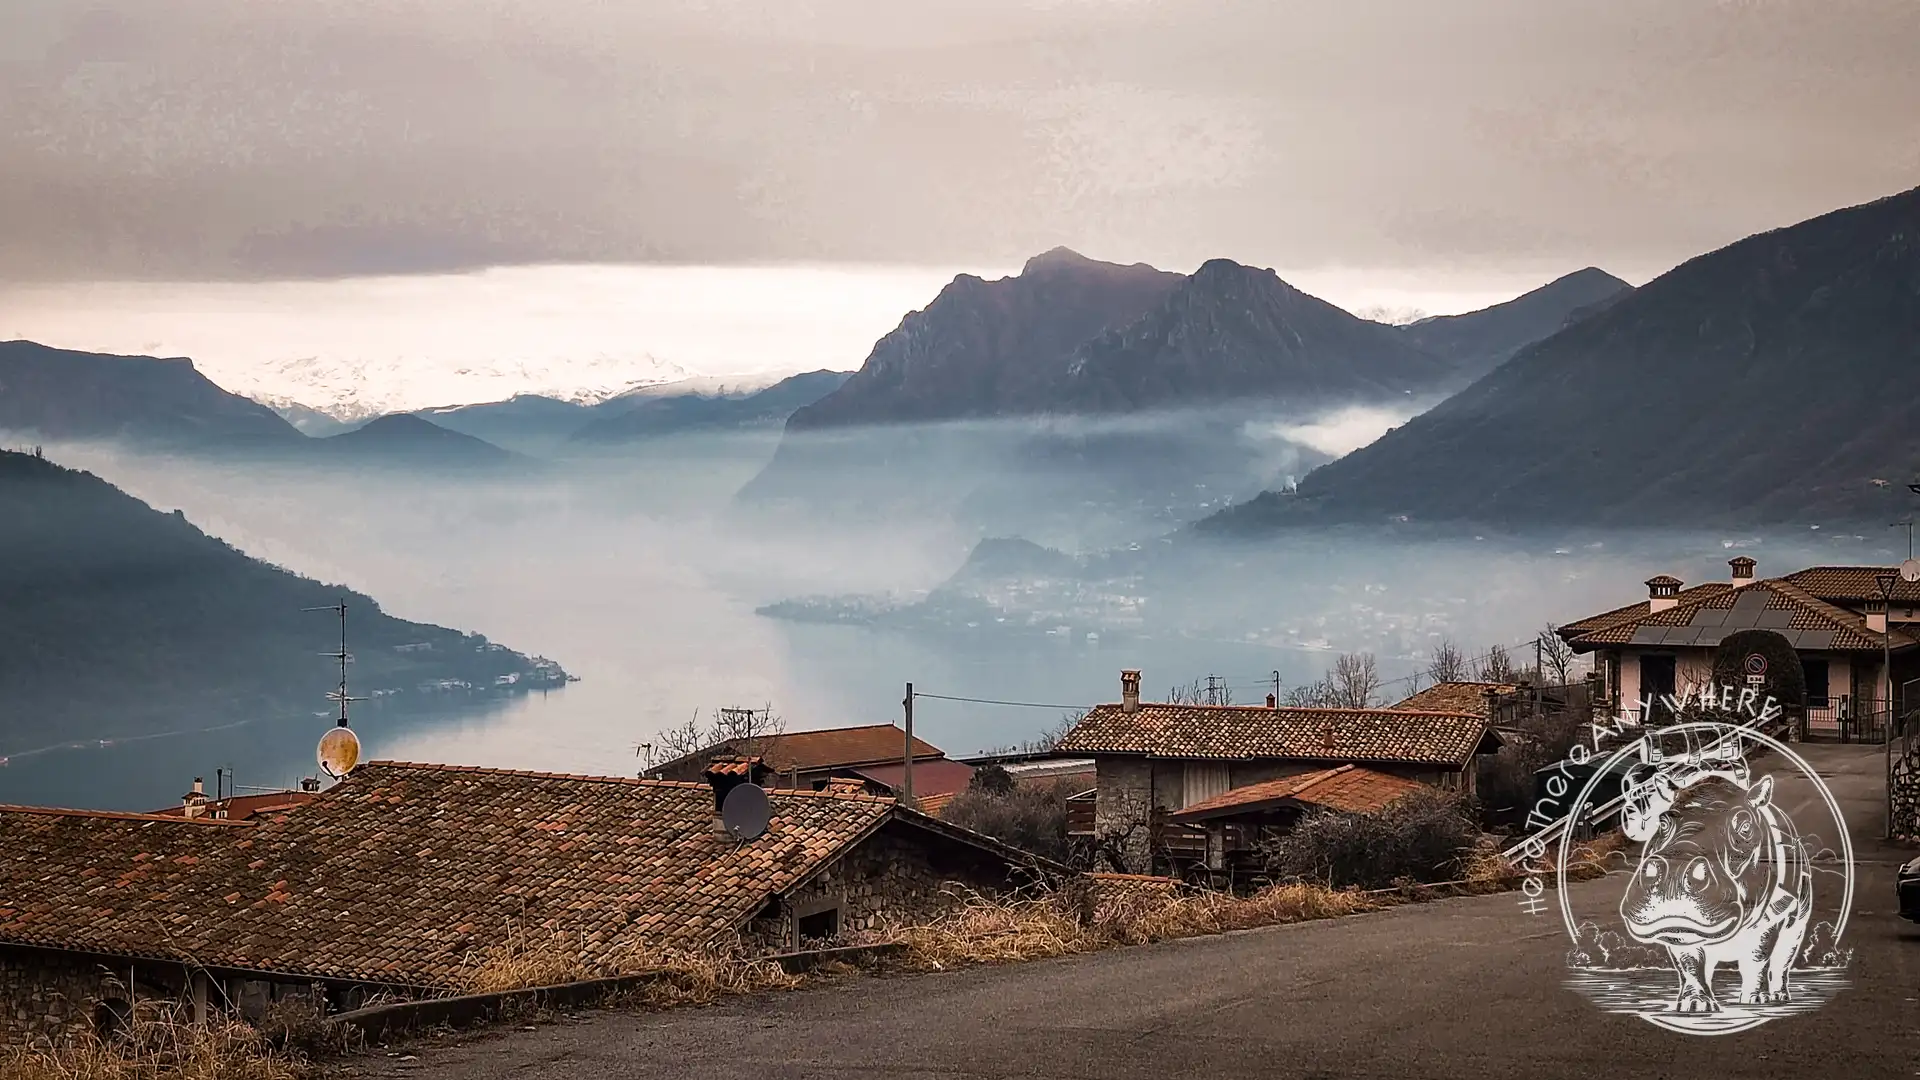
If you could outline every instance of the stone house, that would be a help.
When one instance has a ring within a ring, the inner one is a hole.
[[[1096,787],[1090,839],[1124,872],[1158,873],[1221,868],[1230,859],[1218,846],[1236,842],[1173,816],[1238,789],[1346,765],[1464,795],[1474,793],[1479,756],[1497,751],[1502,741],[1483,714],[1393,708],[1355,709],[1143,703],[1139,700],[1140,672],[1122,673],[1122,702],[1094,707],[1055,747],[1059,754],[1090,757],[1095,761]]]
[[[905,731],[895,724],[880,724],[817,730],[785,732],[725,741],[645,770],[647,779],[697,781],[709,761],[718,756],[750,756],[762,760],[771,772],[770,786],[819,790],[835,779],[854,779],[874,794],[899,795],[904,788],[908,742]],[[917,737],[913,739],[913,792],[917,806],[935,812],[946,798],[967,788],[973,767],[946,757],[945,752]]]
[[[1568,623],[1557,632],[1578,653],[1594,655],[1605,710],[1640,714],[1644,699],[1683,694],[1710,681],[1715,649],[1728,634],[1747,629],[1773,630],[1785,636],[1799,654],[1808,694],[1804,735],[1838,735],[1862,719],[1884,714],[1890,701],[1897,716],[1920,702],[1920,584],[1898,580],[1896,567],[1820,566],[1772,579],[1755,579],[1755,559],[1740,555],[1730,560],[1730,579],[1691,586],[1667,574],[1648,579],[1646,600]],[[1895,574],[1891,602],[1881,594],[1876,577]],[[1891,679],[1884,660],[1891,653]]]
[[[220,1010],[256,1016],[277,997],[308,995],[330,1010],[352,1008],[377,991],[405,994],[459,991],[503,948],[567,950],[586,972],[630,971],[664,952],[737,947],[772,953],[896,920],[924,920],[961,901],[950,881],[990,894],[1068,871],[874,795],[838,789],[769,792],[770,823],[762,835],[739,841],[722,829],[717,809],[730,786],[755,778],[753,766],[680,783],[373,761],[293,811],[240,819],[0,807],[0,1015],[6,1040],[66,1040],[85,1030],[111,1030],[133,1006],[162,1004],[201,1017]]]

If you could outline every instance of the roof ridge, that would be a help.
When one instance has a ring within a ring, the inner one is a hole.
[[[108,820],[144,821],[177,824],[226,826],[252,826],[250,821],[205,816],[191,818],[180,815],[14,804],[0,804],[0,813],[27,813],[51,816],[64,816],[94,818]]]
[[[1877,633],[1867,628],[1865,617],[1817,597],[1798,584],[1781,579],[1767,579],[1762,583],[1770,585],[1775,593],[1806,607],[1812,612],[1852,630],[1869,634]],[[1911,637],[1903,632],[1889,626],[1891,637]],[[1792,591],[1781,591],[1781,587]]]
[[[1375,715],[1381,714],[1479,719],[1484,719],[1474,713],[1421,709],[1404,709],[1391,706],[1367,707],[1329,706],[1283,706],[1271,707],[1257,704],[1241,705],[1220,705],[1197,703],[1143,702],[1137,707],[1142,711],[1149,709],[1176,709],[1244,711],[1267,715],[1280,714],[1330,714]],[[1093,708],[1123,708],[1122,703],[1110,702],[1097,705]]]
[[[362,763],[362,769],[378,766],[429,772],[458,773],[492,776],[610,783],[643,788],[661,788],[707,790],[712,786],[701,781],[654,780],[644,778],[561,773],[531,770],[515,770],[479,766],[383,760]],[[877,802],[893,801],[893,797],[861,793],[853,794],[820,790],[773,787],[765,789],[770,796],[795,796],[869,800]]]

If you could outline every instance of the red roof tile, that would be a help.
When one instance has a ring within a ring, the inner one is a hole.
[[[955,793],[966,790],[970,784],[974,773],[973,766],[946,758],[916,763],[913,769],[914,793],[916,797]],[[904,780],[905,767],[900,763],[890,763],[885,765],[865,766],[855,770],[859,775],[896,792]]]
[[[1429,788],[1417,781],[1353,765],[1343,766],[1239,787],[1171,814],[1170,820],[1189,821],[1228,816],[1289,803],[1319,806],[1346,812],[1372,812],[1382,809],[1401,797]]]
[[[793,731],[746,740],[729,740],[685,758],[662,764],[649,772],[675,773],[689,760],[705,761],[716,754],[747,752],[761,757],[768,766],[783,774],[793,769],[805,771],[862,766],[900,760],[906,749],[905,731],[897,725],[885,724],[807,731]],[[917,737],[913,740],[915,760],[944,757],[944,752]]]
[[[1881,574],[1897,575],[1900,568],[1893,566],[1816,566],[1787,575],[1782,579],[1798,586],[1814,597],[1830,602],[1839,601],[1856,603],[1883,598],[1876,579]],[[1920,606],[1920,582],[1911,583],[1896,579],[1892,591],[1893,604],[1903,606]]]
[[[315,798],[315,793],[290,790],[243,796],[235,796],[222,799],[210,799],[203,808],[206,815],[211,816],[224,808],[226,820],[241,821],[255,816],[289,811]],[[174,806],[152,812],[157,815],[184,817],[184,806]]]
[[[1267,708],[1262,706],[1216,706],[1143,703],[1131,714],[1115,703],[1096,706],[1055,746],[1059,752],[1079,754],[1141,754],[1162,757],[1240,760],[1267,758],[1325,761],[1462,765],[1489,740],[1498,745],[1483,715],[1388,709]]]
[[[775,897],[890,821],[926,829],[1018,861],[1035,862],[987,839],[897,807],[886,797],[802,791],[771,791],[772,826],[761,838],[741,843],[713,831],[710,786],[373,761],[295,813],[246,822],[0,807],[0,942],[196,962],[215,967],[432,987],[456,987],[471,953],[499,940],[510,925],[523,930],[551,924],[579,930],[590,962],[656,946],[696,946],[743,923]]]
[[[1514,684],[1468,681],[1441,682],[1395,704],[1392,708],[1467,714],[1488,717],[1489,713],[1488,697],[1489,693],[1501,696],[1517,693],[1520,688]]]
[[[1764,610],[1786,612],[1786,626],[1780,629],[1818,631],[1832,635],[1820,650],[1877,652],[1883,648],[1881,635],[1866,629],[1865,617],[1820,599],[1786,578],[1758,580],[1737,590],[1729,588],[1689,602],[1683,602],[1661,612],[1615,620],[1569,638],[1569,643],[1583,652],[1602,646],[1631,644],[1641,628],[1696,626],[1695,617],[1701,612],[1729,610],[1744,596],[1764,595]],[[1892,648],[1899,649],[1913,645],[1916,641],[1903,630],[1895,629],[1891,635]]]

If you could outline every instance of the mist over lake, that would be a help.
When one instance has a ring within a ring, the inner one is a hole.
[[[1564,622],[1644,597],[1643,579],[1664,571],[1693,582],[1726,576],[1725,558],[1744,550],[1773,573],[1815,563],[1898,558],[1892,536],[1720,536],[1655,532],[1529,536],[1417,535],[1387,528],[1292,532],[1252,544],[1193,539],[1175,531],[1224,499],[1244,497],[1327,455],[1298,440],[1340,424],[1337,418],[1193,425],[1151,418],[1136,424],[982,423],[929,434],[884,430],[833,434],[814,471],[768,470],[779,436],[769,430],[662,438],[513,474],[478,477],[144,456],[101,445],[49,446],[48,457],[90,471],[262,560],[371,594],[394,616],[477,632],[510,648],[555,659],[582,680],[550,692],[474,702],[399,696],[353,706],[367,757],[604,774],[633,774],[636,748],[663,729],[722,706],[772,706],[794,730],[899,721],[904,690],[1033,706],[921,700],[915,732],[954,755],[1025,740],[1057,722],[1062,709],[1116,699],[1121,668],[1142,668],[1149,698],[1214,674],[1243,702],[1319,677],[1340,651],[1376,652],[1387,701],[1398,699],[1434,644],[1449,636],[1474,656],[1503,643],[1520,659],[1546,621]],[[230,767],[244,786],[290,786],[309,773],[330,703],[316,698],[308,719],[269,718],[210,731],[182,716],[175,735],[17,756],[0,773],[0,801],[147,810],[172,803],[194,778]],[[311,621],[315,666],[326,666],[338,629],[328,616],[289,610],[286,619]],[[810,621],[755,613],[801,600],[867,615]],[[1024,538],[1011,564],[968,564],[983,538]],[[1153,460],[1165,458],[1193,478],[1186,490],[1153,486]],[[786,498],[736,498],[778,480]],[[880,463],[866,473],[842,469],[849,456]]]

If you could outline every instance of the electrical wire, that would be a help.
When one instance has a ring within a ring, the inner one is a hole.
[[[917,699],[923,698],[946,701],[972,703],[1011,707],[1040,708],[1062,710],[1086,710],[1093,707],[1086,705],[1069,705],[998,700],[936,694],[921,692],[916,690],[913,696]]]

